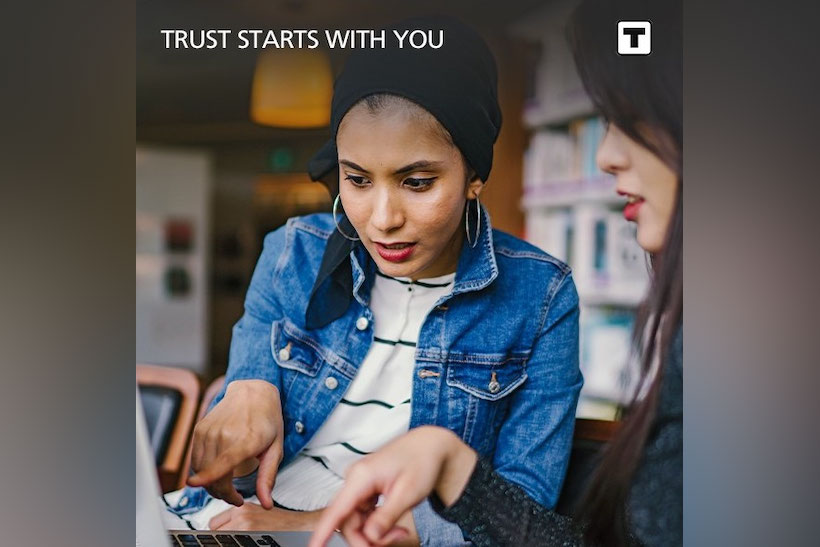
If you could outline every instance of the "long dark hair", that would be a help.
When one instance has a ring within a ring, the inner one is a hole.
[[[640,373],[635,392],[616,436],[606,448],[581,501],[578,516],[584,527],[585,538],[590,544],[621,545],[628,543],[629,529],[626,508],[632,480],[651,430],[657,407],[665,362],[682,322],[682,252],[683,230],[682,205],[682,8],[680,0],[585,0],[573,11],[567,30],[567,35],[581,79],[588,94],[603,117],[664,161],[678,175],[676,202],[662,251],[651,258],[653,272],[648,296],[637,312],[632,346],[640,357]],[[651,55],[622,56],[617,53],[617,25],[619,21],[651,21]],[[653,370],[652,362],[657,360],[661,365]]]

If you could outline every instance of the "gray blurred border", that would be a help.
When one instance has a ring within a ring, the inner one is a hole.
[[[818,284],[818,177],[816,173],[818,110],[816,100],[818,86],[816,9],[789,3],[757,2],[685,3],[684,132],[685,278],[685,407],[684,478],[685,545],[799,545],[815,538],[820,428],[817,424],[820,365],[817,348]]]
[[[2,424],[0,481],[3,485],[0,519],[1,545],[126,545],[133,538],[134,482],[133,420],[134,368],[134,6],[111,3],[56,3],[52,5],[32,4],[4,6],[1,52],[4,71],[0,92],[2,111],[0,146],[0,354],[0,420]]]

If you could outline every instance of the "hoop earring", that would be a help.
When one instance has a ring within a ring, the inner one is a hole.
[[[336,218],[338,206],[340,199],[340,194],[338,194],[334,201],[332,213],[334,222],[336,226],[336,228],[342,236],[351,241],[360,241],[360,238],[356,237],[351,237],[344,233],[340,227],[338,222]]]
[[[477,217],[477,224],[474,239],[471,240],[470,236],[469,219],[469,200],[465,209],[465,228],[468,242],[471,248],[475,248],[477,244],[480,235],[481,215],[481,211],[480,204],[478,196],[476,196],[475,201],[476,205]]]

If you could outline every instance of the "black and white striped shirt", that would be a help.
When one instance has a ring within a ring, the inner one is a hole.
[[[440,298],[452,292],[455,274],[414,281],[404,278],[392,278],[378,272],[372,291],[370,304],[374,319],[374,341],[344,397],[300,455],[278,474],[273,498],[279,503],[292,509],[311,510],[326,507],[341,485],[348,466],[366,454],[376,450],[409,429],[415,351],[420,329],[429,312]]]

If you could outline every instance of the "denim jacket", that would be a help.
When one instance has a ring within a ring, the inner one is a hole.
[[[478,243],[474,248],[465,242],[460,255],[452,294],[439,299],[420,329],[413,380],[410,427],[431,424],[448,428],[493,464],[499,475],[521,486],[533,499],[551,509],[555,504],[563,482],[571,446],[577,400],[582,383],[578,360],[578,295],[568,266],[526,242],[492,228],[485,212]],[[373,316],[367,304],[376,271],[375,263],[361,244],[355,245],[349,256],[353,280],[353,298],[341,317],[318,329],[308,329],[305,324],[307,306],[329,236],[336,227],[329,213],[291,218],[286,225],[267,235],[245,301],[245,312],[233,329],[226,383],[242,379],[264,379],[279,388],[284,420],[284,467],[301,451],[339,403],[373,342]],[[437,516],[425,501],[414,510],[414,519],[422,545],[453,545],[464,541],[459,528]],[[204,490],[188,488],[173,510],[181,515],[198,510],[210,499]],[[246,497],[255,493],[253,480],[240,481]]]

